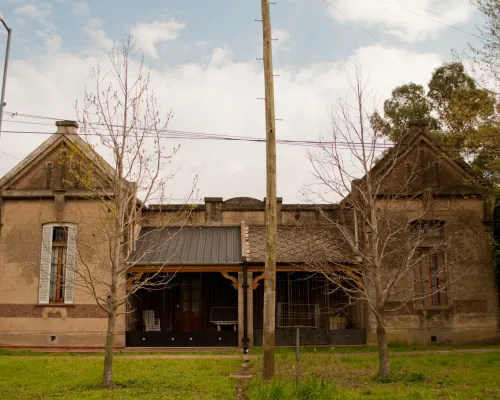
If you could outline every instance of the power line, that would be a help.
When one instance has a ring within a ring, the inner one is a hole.
[[[400,9],[406,11],[422,18],[424,18],[438,24],[440,24],[447,27],[455,30],[462,33],[472,36],[481,40],[486,40],[480,36],[464,30],[459,28],[455,26],[430,17],[416,12],[403,7],[398,6],[386,0],[379,0],[379,1],[395,6]],[[410,6],[410,5],[400,0],[394,0],[399,2],[408,6]],[[437,18],[435,15],[427,11],[427,13],[436,17]]]
[[[320,147],[333,145],[340,148],[349,149],[364,146],[367,148],[384,149],[389,149],[395,146],[391,143],[382,143],[376,144],[370,143],[339,141],[321,141],[303,140],[281,139],[277,139],[277,144],[291,145],[295,145],[307,147]],[[242,137],[226,135],[219,135],[200,133],[196,135],[185,135],[178,133],[176,134],[166,134],[160,135],[160,138],[168,139],[193,140],[216,140],[264,143],[267,141],[263,138],[249,137]],[[3,133],[24,134],[54,135],[54,133],[38,131],[20,131],[4,130]],[[442,145],[436,144],[432,146],[439,148],[456,148],[452,145]],[[483,149],[500,149],[500,146],[482,146]],[[92,133],[85,136],[111,136],[111,135]],[[157,135],[143,134],[144,137],[156,138]],[[475,146],[461,146],[465,148],[475,149]]]
[[[395,51],[390,47],[384,43],[384,42],[361,25],[357,23],[353,20],[347,15],[343,12],[337,8],[328,0],[322,0],[327,4],[334,10],[338,13],[342,15],[349,21],[360,29],[362,30],[378,43],[380,43],[385,47],[396,55],[397,55]]]
[[[109,128],[123,128],[123,125],[118,125],[101,123],[89,122],[85,123],[93,128],[90,129],[95,130],[108,131],[109,133]],[[39,119],[59,121],[68,120],[64,118],[59,118],[43,116],[39,116],[14,112],[6,113],[16,117],[22,117]],[[164,132],[174,134],[195,135],[212,136],[216,137],[225,135],[210,134],[202,132],[198,132],[179,130],[173,130],[165,129]],[[37,123],[29,121],[22,121],[8,120],[9,122],[20,123],[25,123],[27,124],[49,126],[53,127],[55,125],[44,123]],[[253,137],[243,136],[234,136],[233,134],[232,138],[243,138],[254,139]],[[146,129],[142,129],[138,128],[144,132],[155,133],[154,131]],[[98,128],[94,125],[103,126],[103,128]],[[82,123],[80,120],[76,122]]]
[[[402,10],[413,14],[420,17],[455,30],[464,34],[466,34],[481,40],[487,40],[487,39],[473,33],[469,32],[450,24],[440,21],[437,16],[427,11],[427,13],[437,18],[432,18],[428,16],[403,7],[397,5],[386,0],[378,0],[380,1],[398,8]],[[326,3],[334,10],[342,15],[352,23],[358,27],[362,30],[367,34],[378,42],[381,42],[384,46],[392,51],[393,50],[384,44],[384,43],[368,30],[361,25],[357,23],[350,18],[344,13],[333,5],[329,0],[322,0]],[[411,6],[401,0],[394,0],[404,5]]]
[[[17,160],[21,161],[21,159],[17,157],[3,151],[0,151],[0,153],[12,158]]]

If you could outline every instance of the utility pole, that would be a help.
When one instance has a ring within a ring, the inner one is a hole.
[[[261,0],[263,35],[263,52],[265,87],[266,142],[266,212],[265,216],[266,224],[266,243],[264,297],[263,328],[263,380],[270,380],[274,378],[275,368],[275,331],[276,277],[276,253],[277,219],[276,170],[276,142],[274,96],[271,26],[269,0]]]
[[[2,85],[1,93],[0,98],[0,136],[1,138],[2,128],[3,113],[5,102],[5,92],[7,76],[8,63],[9,59],[10,43],[11,39],[12,29],[8,27],[8,26],[4,19],[2,14],[0,12],[0,21],[6,29],[7,33],[7,41],[5,58]]]

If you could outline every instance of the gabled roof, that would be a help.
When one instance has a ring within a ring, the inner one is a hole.
[[[476,182],[479,183],[480,178],[466,162],[460,157],[453,157],[442,145],[437,138],[429,133],[428,128],[429,124],[427,120],[410,121],[408,133],[402,139],[388,150],[381,160],[378,161],[372,169],[372,172],[376,173],[384,169],[391,160],[395,157],[403,158],[402,156],[412,150],[415,145],[420,141],[424,142],[437,153],[444,155],[455,168],[464,175]]]
[[[0,189],[11,184],[19,179],[33,167],[63,144],[69,146],[74,146],[86,156],[90,161],[94,161],[101,169],[95,172],[112,177],[114,176],[115,170],[87,143],[76,133],[77,123],[72,121],[57,121],[58,132],[53,134],[6,174],[0,178]],[[73,129],[64,129],[69,126]],[[70,133],[74,130],[75,133]]]
[[[386,151],[382,158],[373,166],[370,172],[374,178],[378,176],[388,169],[395,167],[397,163],[402,162],[407,155],[423,142],[435,154],[447,160],[447,163],[464,178],[464,184],[459,186],[452,186],[446,185],[442,187],[434,188],[436,193],[446,193],[451,190],[456,194],[484,193],[480,188],[485,185],[481,181],[481,177],[460,157],[454,157],[450,153],[440,142],[437,138],[428,132],[428,120],[418,120],[410,122],[408,133],[398,142],[392,147]],[[363,184],[366,179],[366,175],[359,180],[359,184]],[[349,201],[349,194],[340,204],[344,204]],[[465,184],[466,179],[473,184]]]

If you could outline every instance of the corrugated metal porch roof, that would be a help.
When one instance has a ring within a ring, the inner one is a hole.
[[[158,264],[178,265],[193,264],[239,264],[242,260],[240,227],[170,227],[166,228],[146,227],[141,229],[136,245],[136,249],[130,255],[128,261],[137,265]]]

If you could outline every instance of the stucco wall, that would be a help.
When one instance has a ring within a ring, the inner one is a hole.
[[[41,232],[43,223],[69,222],[77,224],[77,270],[81,271],[88,268],[92,276],[107,280],[106,270],[102,267],[101,258],[106,255],[106,245],[102,229],[102,215],[98,204],[89,201],[67,199],[61,202],[54,199],[3,199],[2,222],[0,245],[0,273],[2,277],[0,281],[0,346],[104,346],[107,323],[106,313],[97,305],[87,286],[77,274],[75,278],[74,305],[38,305],[39,268],[41,247]],[[125,317],[119,316],[117,323],[117,346],[124,346]]]
[[[499,295],[494,275],[491,243],[492,235],[487,224],[483,223],[484,214],[483,199],[478,197],[466,199],[452,199],[435,201],[431,206],[424,206],[421,200],[408,201],[391,207],[406,210],[409,219],[422,218],[446,221],[444,232],[446,245],[445,252],[447,280],[446,303],[438,307],[429,306],[421,308],[412,301],[415,292],[413,275],[410,271],[407,277],[401,280],[394,291],[400,294],[396,297],[391,298],[392,306],[396,310],[387,314],[386,325],[388,340],[421,343],[452,343],[456,344],[467,343],[496,342],[500,341],[499,317]],[[367,326],[367,341],[376,344],[376,321],[370,314]],[[379,209],[385,209],[386,204],[381,204]]]

